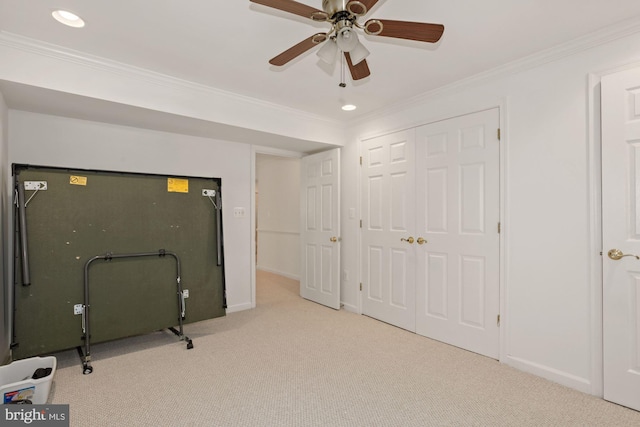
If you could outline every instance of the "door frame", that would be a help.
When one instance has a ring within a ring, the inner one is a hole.
[[[426,118],[420,121],[374,133],[360,136],[358,140],[358,158],[362,156],[363,142],[369,139],[414,128],[432,123],[496,108],[499,110],[499,126],[501,131],[499,153],[499,203],[500,221],[502,229],[499,238],[499,269],[500,327],[499,361],[504,362],[509,355],[508,343],[506,339],[509,325],[509,316],[506,302],[508,298],[508,273],[507,264],[508,250],[507,246],[509,227],[509,213],[507,208],[506,197],[508,193],[508,184],[507,180],[509,135],[508,128],[508,109],[509,101],[508,97],[497,97],[493,102],[466,105],[462,108],[455,107],[453,111],[439,115]],[[358,282],[362,283],[362,229],[358,228],[357,256],[358,276]],[[357,183],[357,207],[358,217],[362,219],[362,193],[363,185],[361,176],[358,172]],[[358,305],[357,309],[359,314],[363,314],[362,290],[358,294]]]
[[[256,191],[256,154],[262,154],[288,158],[297,158],[299,159],[303,157],[303,153],[261,146],[251,145],[250,188],[251,193],[250,214],[251,239],[250,250],[250,269],[251,309],[256,308],[256,223],[256,199],[255,195]]]

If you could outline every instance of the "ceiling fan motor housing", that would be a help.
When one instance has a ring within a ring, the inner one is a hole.
[[[323,0],[323,10],[331,17],[336,13],[340,11],[345,11],[348,0]]]
[[[323,0],[323,10],[327,13],[328,17],[332,20],[334,19],[336,14],[341,13],[347,15],[353,18],[353,15],[359,16],[366,14],[367,10],[366,6],[359,1],[353,0]]]

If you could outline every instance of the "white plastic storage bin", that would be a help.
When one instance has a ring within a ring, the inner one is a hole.
[[[4,404],[14,401],[26,399],[30,400],[34,404],[46,404],[57,365],[57,359],[53,356],[35,357],[16,361],[4,366],[0,366],[0,404]],[[51,373],[45,377],[35,379],[31,379],[35,372],[39,368],[47,369],[51,367]]]

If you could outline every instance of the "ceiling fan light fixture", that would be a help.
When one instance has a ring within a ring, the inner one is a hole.
[[[75,28],[81,28],[85,26],[84,20],[77,15],[71,12],[64,10],[54,10],[52,13],[53,18],[59,22],[65,25]]]
[[[356,48],[359,43],[357,34],[352,28],[347,26],[340,29],[336,37],[336,42],[341,51],[346,52],[351,52]]]
[[[338,51],[338,47],[336,43],[333,39],[329,39],[317,52],[317,56],[324,62],[328,64],[334,64]]]
[[[362,43],[358,42],[356,46],[350,53],[350,57],[353,64],[353,65],[357,65],[358,64],[368,57],[370,53],[368,50]]]

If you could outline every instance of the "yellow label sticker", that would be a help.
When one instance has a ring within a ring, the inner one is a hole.
[[[189,181],[186,179],[168,178],[167,183],[167,188],[168,192],[188,193]]]
[[[87,184],[87,177],[79,176],[70,176],[69,184],[74,185],[86,186]]]

